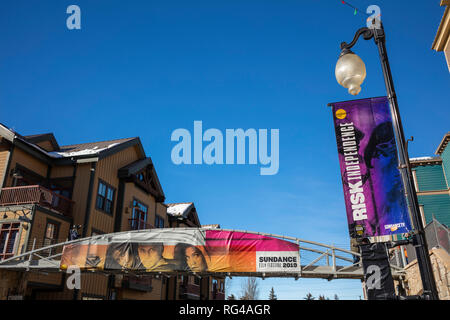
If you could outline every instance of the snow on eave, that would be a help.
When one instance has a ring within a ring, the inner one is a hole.
[[[94,155],[98,154],[103,151],[113,147],[119,144],[120,143],[114,143],[102,148],[98,148],[97,146],[91,149],[85,149],[77,151],[71,152],[57,152],[59,151],[48,152],[49,155],[56,158],[70,157],[74,157],[88,155]]]
[[[424,156],[426,157],[420,157],[410,158],[410,161],[417,161],[432,160],[440,160],[440,158],[438,157]]]
[[[180,203],[178,204],[168,204],[167,213],[173,216],[183,216],[187,213],[189,208],[194,204],[192,203]]]

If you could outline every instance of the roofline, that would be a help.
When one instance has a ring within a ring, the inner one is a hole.
[[[168,212],[166,214],[175,219],[180,220],[188,219],[189,214],[192,212],[196,224],[201,225],[200,220],[198,216],[197,210],[195,206],[194,202],[186,202],[182,203],[171,203],[175,205],[180,204],[191,204],[186,208],[187,214],[185,218],[183,214],[179,215],[174,215]]]
[[[4,124],[0,123],[0,135],[4,138],[28,153],[49,165],[55,164],[56,165],[70,165],[78,162],[76,160],[85,160],[92,159],[92,161],[97,161],[117,153],[129,147],[136,145],[141,154],[142,158],[146,158],[145,152],[139,137],[135,137],[125,142],[119,144],[108,149],[101,151],[97,154],[93,154],[74,156],[57,158],[50,156],[48,152],[34,143],[27,140],[27,138],[12,130]],[[113,140],[107,140],[105,141],[99,141],[97,142],[115,141]],[[45,136],[51,135],[50,133],[42,135]],[[61,146],[63,147],[74,146],[75,145]]]
[[[444,13],[440,22],[436,35],[432,44],[432,49],[438,51],[443,51],[450,33],[450,9],[449,11],[450,0],[441,0],[440,5],[441,6],[447,6],[445,9]]]
[[[142,157],[146,157],[145,152],[142,145],[139,137],[136,137],[126,142],[120,143],[117,145],[107,149],[99,152],[98,154],[99,160],[108,157],[121,151],[132,146],[137,145]],[[86,155],[82,156],[74,157],[75,158],[88,158],[93,156],[91,155]]]
[[[168,206],[171,205],[186,204],[192,204],[195,202],[181,202],[177,203],[169,203],[165,204]]]
[[[444,136],[437,148],[435,154],[439,155],[443,154],[442,153],[445,149],[447,145],[450,140],[450,132],[447,132]]]
[[[429,165],[437,165],[442,163],[442,159],[439,157],[433,157],[435,158],[423,159],[417,159],[411,158],[409,159],[411,166],[411,167],[415,167]]]
[[[53,133],[47,133],[45,134],[31,135],[27,136],[23,136],[26,140],[34,144],[45,141],[50,141],[50,142],[54,148],[54,149],[59,150],[60,148],[59,144],[57,142],[55,137]]]
[[[185,211],[188,210],[193,210],[191,209],[196,207],[195,206],[193,202],[187,202],[185,203],[173,203],[174,205],[183,204],[190,204],[188,205],[190,206],[186,207]],[[180,217],[180,216],[182,217],[183,215],[175,215],[171,213],[167,212],[168,215],[175,217]]]
[[[16,135],[15,132],[11,131],[8,127],[0,123],[0,135],[6,139],[12,143]]]

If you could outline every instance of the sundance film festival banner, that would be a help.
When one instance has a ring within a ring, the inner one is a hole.
[[[128,232],[106,235],[64,246],[60,268],[64,269],[75,266],[83,270],[91,269],[116,271],[129,270],[140,272],[161,272],[165,273],[176,272],[211,273],[220,272],[254,272],[275,273],[300,272],[299,248],[297,244],[274,238],[256,234],[219,230],[214,230],[190,228],[175,228],[173,229],[153,229],[136,232]]]
[[[350,236],[355,238],[381,236],[409,232],[411,228],[403,184],[398,166],[397,150],[389,107],[389,103],[386,97],[378,97],[351,101],[339,102],[330,104],[332,107],[338,151]]]

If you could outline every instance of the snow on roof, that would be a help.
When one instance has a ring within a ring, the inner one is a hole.
[[[184,216],[188,211],[188,209],[194,204],[191,202],[187,203],[179,203],[167,204],[167,213],[173,216]]]
[[[200,226],[203,228],[214,229],[220,229],[220,224],[210,224],[208,225],[204,225]]]
[[[410,161],[418,161],[429,160],[433,160],[437,158],[438,157],[434,157],[426,156],[424,157],[420,157],[410,158]]]
[[[410,158],[410,162],[416,163],[421,162],[437,162],[442,161],[442,158],[438,156],[429,156],[425,157],[420,157]]]
[[[66,157],[70,157],[86,155],[94,155],[99,153],[100,152],[113,147],[119,144],[120,143],[112,143],[105,147],[101,148],[97,146],[96,146],[92,148],[83,149],[71,152],[70,151],[66,152],[57,151],[49,152],[47,153],[52,157],[57,158]]]

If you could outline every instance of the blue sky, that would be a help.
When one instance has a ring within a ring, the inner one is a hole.
[[[232,1],[91,1],[5,0],[0,2],[0,122],[25,135],[52,131],[61,145],[139,136],[148,155],[153,159],[168,202],[194,201],[203,224],[219,223],[223,228],[250,230],[285,235],[347,247],[349,241],[332,118],[326,103],[354,99],[335,81],[334,70],[341,41],[351,41],[356,30],[365,25],[365,15],[353,15],[353,10],[338,0]],[[430,50],[443,12],[438,1],[381,1],[353,0],[348,2],[363,10],[372,4],[380,5],[387,38],[387,47],[406,136],[416,137],[410,148],[410,156],[432,155],[445,132],[449,131],[449,74],[443,53]],[[231,129],[280,129],[279,173],[264,177],[259,174],[260,165],[174,165],[171,160],[171,133],[179,127],[193,131],[193,120],[202,120],[204,128]],[[267,280],[261,281],[261,298],[266,298],[272,285],[280,299],[300,299],[308,292],[357,300],[362,293],[359,281],[337,280]],[[386,95],[377,51],[373,42],[361,40],[353,49],[366,62],[367,76],[358,98]],[[71,3],[81,7],[81,30],[68,30],[66,9]],[[239,294],[240,280],[233,277],[231,291]]]

